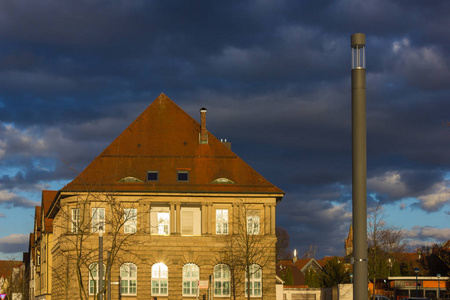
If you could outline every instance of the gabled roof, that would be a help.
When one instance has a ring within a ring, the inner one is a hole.
[[[191,117],[165,95],[163,93],[95,159],[71,182],[61,190],[62,192],[91,191],[142,192],[196,192],[247,193],[276,193],[278,198],[283,196],[284,192],[269,182],[259,174],[210,133],[208,132],[208,142],[204,144],[199,143],[200,124]],[[179,170],[189,171],[189,182],[177,182],[177,174]],[[146,181],[147,171],[158,171],[158,181],[154,182]]]
[[[44,209],[41,211],[42,215],[41,217],[44,218],[44,231],[47,232],[52,233],[53,231],[52,223],[53,219],[45,217],[47,214],[54,199],[58,192],[59,191],[43,190],[42,193],[42,198],[41,207]]]
[[[36,240],[40,238],[41,232],[41,206],[36,206],[35,208],[34,225],[35,238]]]
[[[418,260],[419,258],[419,254],[415,252],[411,252],[413,253],[391,253],[390,255],[394,257],[399,263],[408,262],[413,262]]]
[[[445,249],[450,249],[450,240],[449,240],[443,244],[442,247]]]
[[[0,277],[4,277],[6,278],[11,275],[13,268],[17,266],[20,262],[21,261],[4,260],[0,260]]]

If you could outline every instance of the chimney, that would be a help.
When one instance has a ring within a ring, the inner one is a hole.
[[[201,126],[200,130],[199,143],[202,144],[208,144],[208,134],[206,128],[206,115],[207,109],[203,107],[200,109],[201,119]]]
[[[298,262],[297,261],[297,251],[298,250],[294,249],[293,262],[294,263]]]

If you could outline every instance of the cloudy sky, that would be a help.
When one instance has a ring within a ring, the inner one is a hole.
[[[291,238],[291,249],[296,248],[300,254],[311,244],[318,245],[318,256],[344,254],[344,243],[351,221],[351,136],[350,35],[357,32],[366,33],[367,97],[368,205],[383,204],[387,222],[404,229],[410,247],[450,239],[450,153],[450,128],[442,125],[450,120],[450,1],[340,0],[336,1],[260,0],[226,1],[153,1],[128,0],[106,1],[94,0],[56,1],[7,0],[0,2],[0,258],[21,257],[18,252],[27,251],[28,234],[33,228],[34,206],[40,202],[42,189],[60,189],[75,176],[68,166],[79,172],[119,134],[162,92],[197,120],[201,106],[208,108],[208,128],[215,136],[232,142],[233,151],[270,181],[285,191],[286,195],[277,210],[277,224],[287,229]]]

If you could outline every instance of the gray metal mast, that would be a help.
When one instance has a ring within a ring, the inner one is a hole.
[[[353,300],[368,300],[368,285],[367,232],[367,191],[366,187],[367,177],[366,136],[366,109],[365,62],[365,35],[361,33],[356,33],[351,36],[352,64],[351,76],[352,88],[352,193],[353,209],[354,267],[354,271]]]

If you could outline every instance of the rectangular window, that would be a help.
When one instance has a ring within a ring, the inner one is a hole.
[[[103,233],[105,230],[105,208],[92,208],[91,211],[92,215],[91,220],[91,231],[92,233],[96,233],[98,232],[100,227],[104,228],[103,229]]]
[[[78,232],[79,225],[80,221],[80,210],[77,208],[71,210],[71,232],[74,233]]]
[[[199,207],[182,207],[181,210],[181,234],[184,235],[201,235],[201,211]]]
[[[148,171],[147,174],[147,181],[158,181],[158,171]]]
[[[163,235],[168,235],[169,233],[169,227],[170,217],[170,213],[166,212],[159,212],[157,213],[158,221],[158,234]]]
[[[136,233],[137,231],[137,209],[133,208],[129,209],[124,209],[124,233]]]
[[[189,171],[178,171],[177,174],[177,181],[182,182],[188,182],[189,180]]]
[[[170,214],[169,207],[153,207],[152,205],[150,216],[150,230],[151,234],[166,235],[170,234]]]
[[[260,233],[260,221],[259,210],[249,210],[247,213],[247,233],[250,235],[256,235]]]
[[[216,234],[228,234],[228,210],[226,209],[216,209]]]

